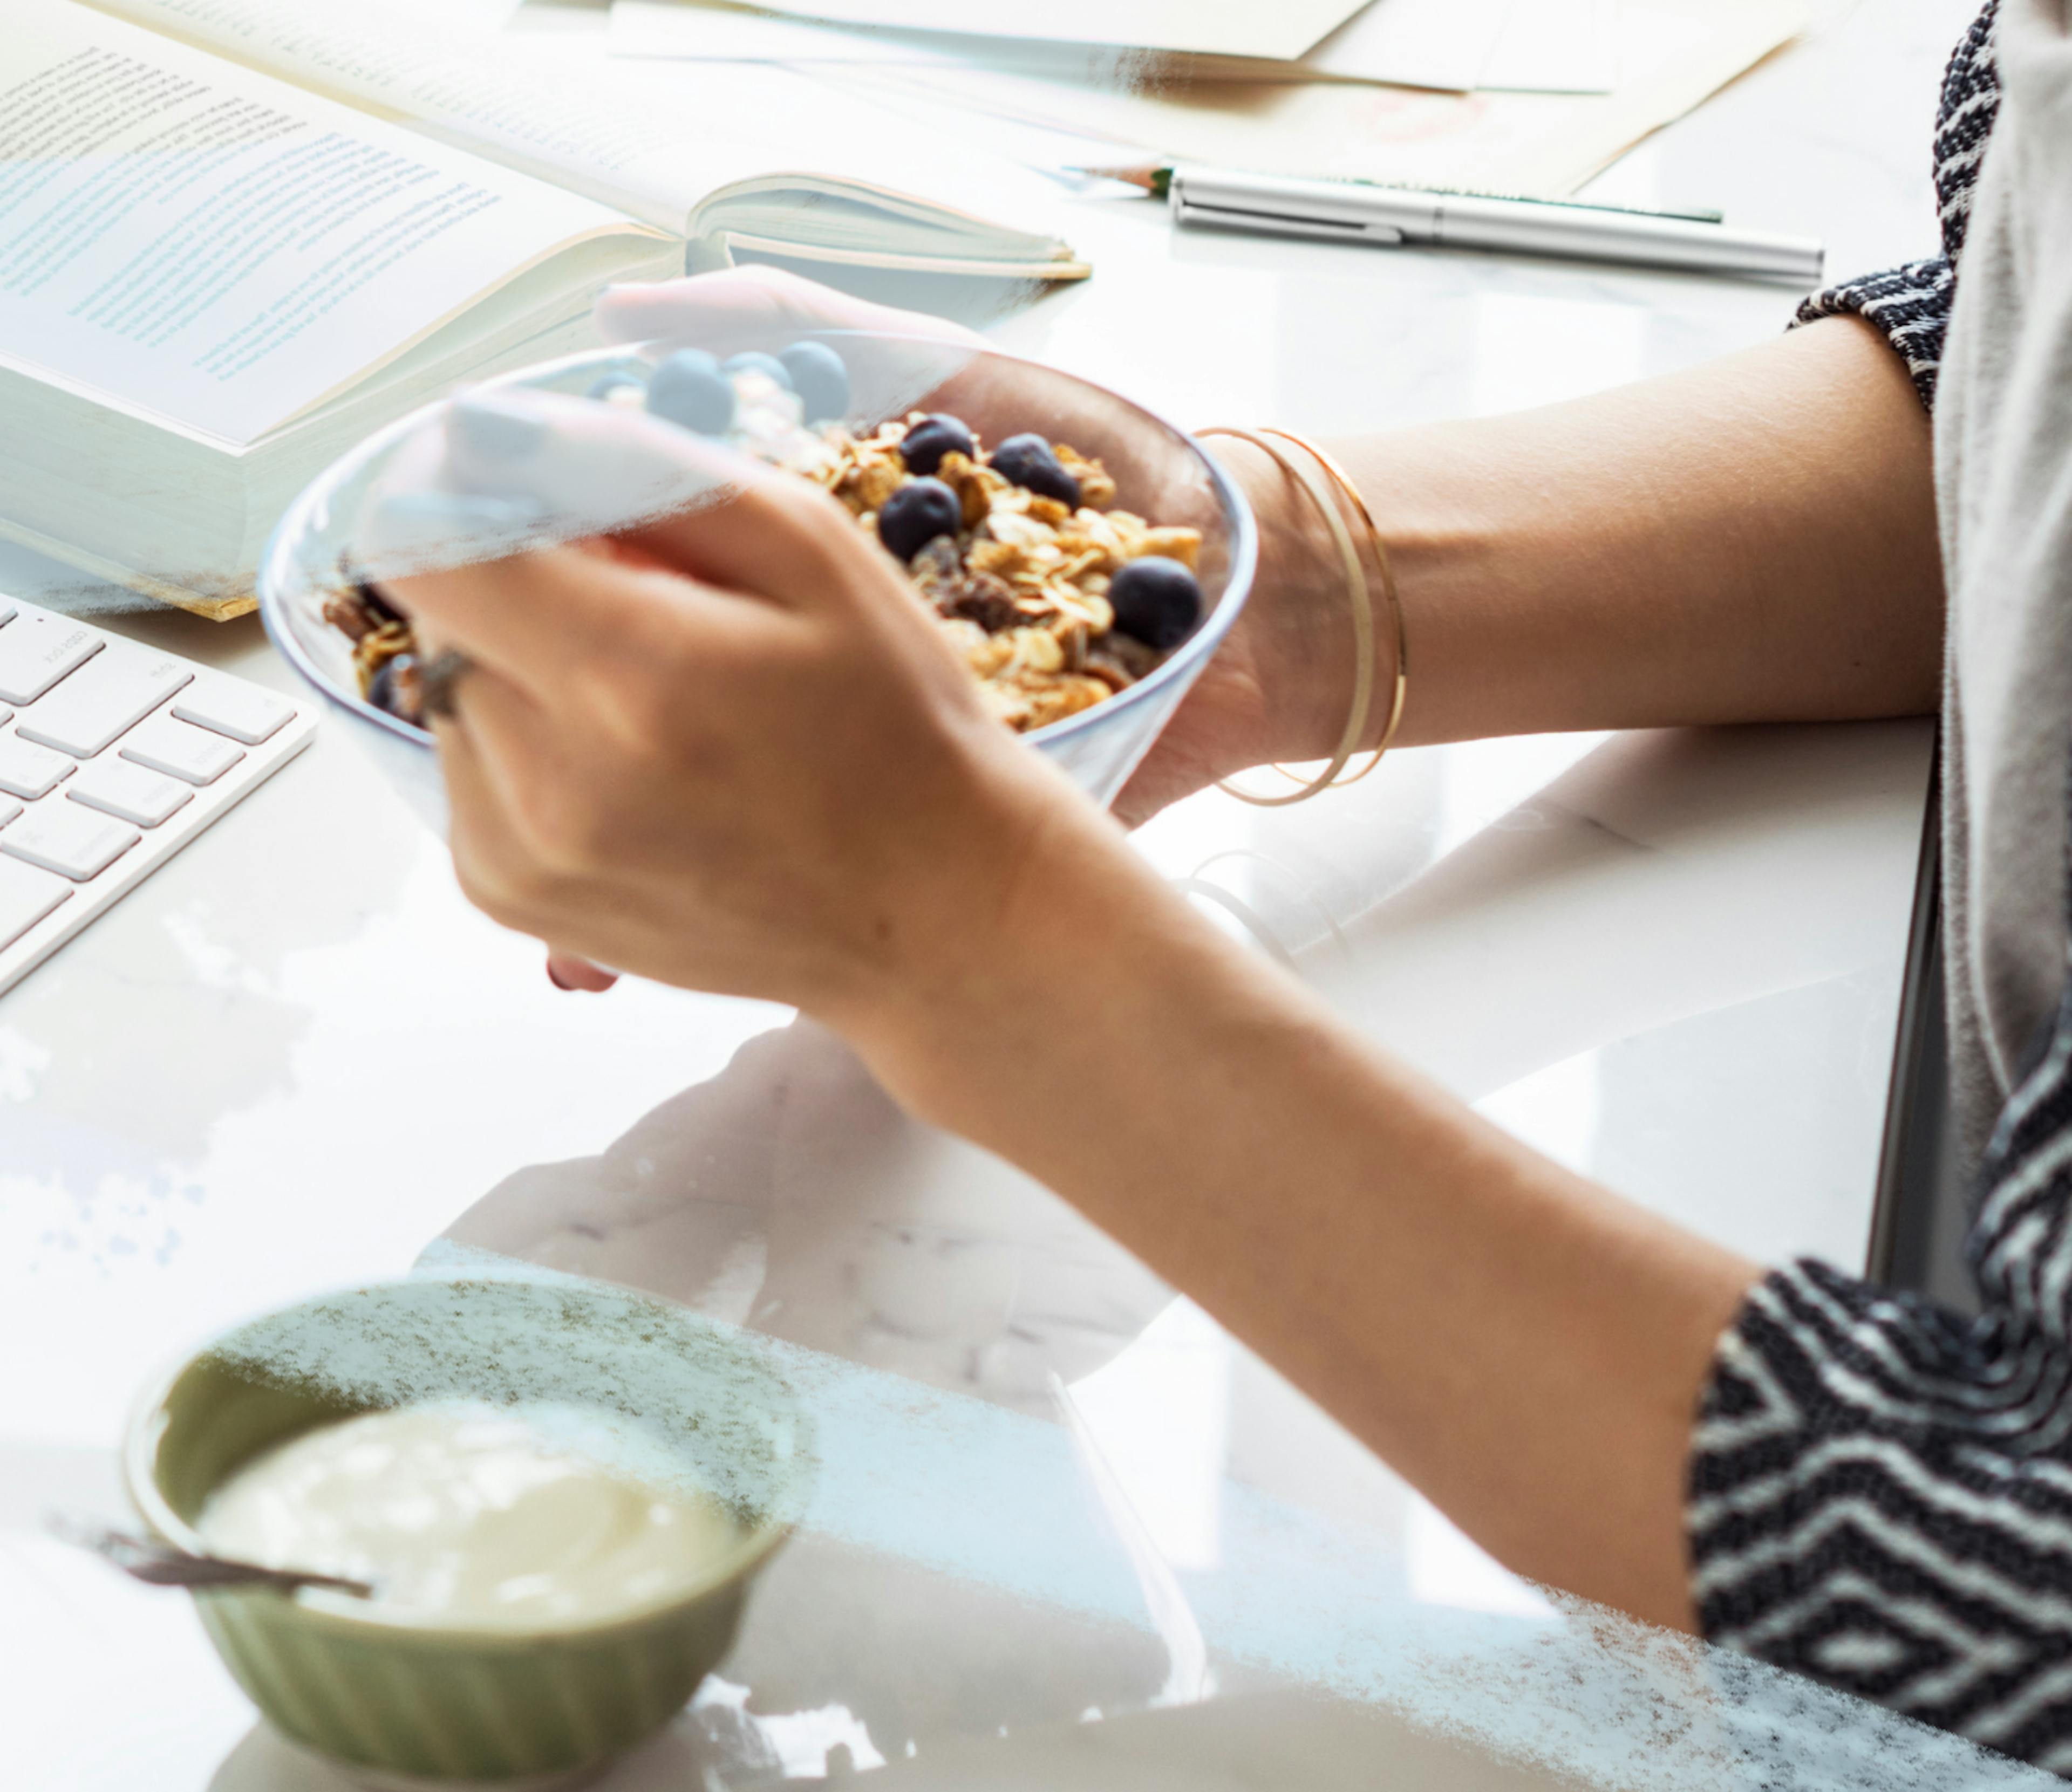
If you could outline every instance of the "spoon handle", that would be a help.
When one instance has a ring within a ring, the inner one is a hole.
[[[97,1554],[134,1578],[146,1584],[198,1589],[240,1585],[270,1585],[288,1592],[307,1586],[340,1590],[359,1597],[371,1597],[375,1589],[368,1582],[316,1572],[276,1568],[186,1551],[160,1540],[117,1530],[75,1515],[52,1515],[46,1523],[51,1534]]]

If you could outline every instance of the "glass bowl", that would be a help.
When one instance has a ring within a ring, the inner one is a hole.
[[[823,342],[841,355],[850,375],[850,408],[842,420],[860,434],[914,410],[947,412],[964,419],[988,445],[1031,430],[1104,462],[1118,486],[1115,506],[1157,525],[1192,527],[1202,536],[1198,569],[1205,609],[1197,629],[1144,679],[1087,709],[1030,732],[1024,737],[1104,806],[1113,800],[1223,639],[1247,597],[1256,560],[1255,526],[1244,498],[1219,465],[1185,433],[1122,396],[1059,370],[966,344],[876,332],[785,329],[739,332],[592,351],[519,370],[476,389],[524,388],[581,396],[611,372],[643,373],[676,349],[695,346],[723,358],[748,350],[771,353],[802,341]],[[419,813],[442,830],[445,798],[430,733],[365,701],[358,693],[347,638],[323,618],[324,601],[340,587],[364,503],[405,443],[438,413],[437,404],[412,412],[367,439],[318,477],[283,514],[263,556],[257,586],[263,623],[278,649],[383,765]]]

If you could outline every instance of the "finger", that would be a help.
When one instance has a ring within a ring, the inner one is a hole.
[[[693,340],[707,347],[758,338],[787,329],[870,329],[973,345],[984,341],[974,332],[939,317],[869,303],[781,269],[755,265],[672,281],[615,286],[606,290],[594,308],[595,322],[606,341],[628,342],[674,338]]]
[[[449,408],[446,480],[467,497],[452,502],[468,518],[476,498],[536,508],[552,517],[552,533],[560,539],[629,534],[659,558],[707,582],[798,608],[815,608],[837,585],[843,561],[890,560],[863,540],[842,506],[806,480],[759,463],[655,416],[557,395],[504,391],[464,396]],[[435,498],[423,492],[393,494],[388,508],[405,496],[405,520],[413,526]],[[378,506],[366,529],[377,543],[400,538],[384,527],[384,511]],[[477,563],[487,555],[469,553],[441,564]],[[491,527],[506,527],[503,511],[485,513]]]
[[[501,925],[520,928],[520,895],[528,879],[495,789],[464,727],[443,718],[434,724],[449,813],[449,845],[458,881],[468,900]]]
[[[355,529],[355,561],[368,575],[387,580],[505,557],[527,547],[613,533],[702,502],[721,502],[742,482],[774,477],[771,471],[656,417],[569,396],[513,389],[465,393],[399,450],[365,498]]]
[[[696,589],[680,576],[569,547],[558,546],[502,560],[384,580],[384,588],[413,620],[426,650],[454,648],[484,671],[501,675],[549,708],[569,683],[566,673],[608,646],[615,654],[635,653],[659,644]]]
[[[643,556],[564,546],[529,553],[509,560],[393,581],[387,588],[413,617],[424,642],[458,650],[478,669],[506,680],[561,724],[573,718],[594,720],[625,698],[630,669],[682,675],[693,668],[767,652],[778,633],[788,633],[793,623],[781,608],[711,588]],[[467,704],[471,672],[457,686],[459,703]]]
[[[463,675],[455,687],[455,714],[436,721],[434,730],[443,758],[454,752],[464,758],[471,791],[496,818],[500,829],[520,843],[534,859],[548,857],[544,835],[558,832],[557,814],[576,800],[565,795],[573,777],[567,744],[549,716],[527,692],[489,667],[476,665]]]
[[[538,935],[535,912],[542,877],[504,810],[488,760],[466,724],[442,719],[438,727],[451,821],[449,837],[457,876],[468,900],[500,925]],[[618,982],[620,975],[579,954],[549,947],[547,974],[557,987],[574,991],[603,994]]]

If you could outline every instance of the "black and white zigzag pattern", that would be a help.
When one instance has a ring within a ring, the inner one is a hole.
[[[1983,1192],[1966,1247],[1980,1291],[1984,1316],[1971,1321],[1808,1261],[1770,1275],[1756,1289],[1720,1348],[1695,1432],[1687,1519],[1696,1605],[1706,1635],[2072,1778],[2072,974],[2046,1047],[2004,1109],[1984,1165]],[[1989,4],[1951,62],[1935,147],[1945,256],[1841,287],[1808,303],[1803,316],[1857,311],[1886,331],[1930,404],[1978,166],[1999,105]]]
[[[1826,1265],[1807,1261],[1771,1275],[1758,1288],[1720,1351],[1696,1432],[1688,1519],[1695,1603],[1708,1638],[1834,1684],[2061,1773],[2072,1774],[2072,1365],[2063,1336],[2027,1326],[2004,1310],[1971,1322],[1909,1298],[1880,1292]],[[2070,1161],[2047,1179],[2060,1246],[2072,1182]],[[2039,1278],[2072,1274],[2072,1253],[2059,1252]],[[2072,1102],[2061,1063],[2058,1098]]]
[[[2000,89],[1993,36],[1999,0],[1990,0],[1958,47],[1946,69],[1934,142],[1934,170],[1943,254],[1844,283],[1807,299],[1799,309],[1798,322],[1840,314],[1859,314],[1882,331],[1904,359],[1924,404],[1931,408],[1955,286],[1955,270],[1968,226],[1972,189],[1999,106]]]

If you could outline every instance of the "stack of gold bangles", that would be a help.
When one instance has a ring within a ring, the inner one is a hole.
[[[1306,781],[1282,766],[1274,768],[1301,785],[1291,793],[1269,795],[1250,793],[1223,781],[1218,787],[1244,802],[1263,806],[1281,806],[1299,802],[1336,785],[1355,783],[1379,764],[1400,727],[1408,691],[1408,650],[1403,610],[1384,544],[1368,506],[1346,473],[1330,455],[1308,440],[1282,429],[1216,426],[1197,431],[1198,437],[1227,436],[1245,441],[1269,457],[1301,490],[1327,529],[1346,576],[1354,627],[1355,683],[1350,711],[1336,750],[1319,774]],[[1369,581],[1342,509],[1340,497],[1365,529],[1394,634],[1394,676],[1388,713],[1378,744],[1367,763],[1347,778],[1340,776],[1359,747],[1371,713],[1376,677],[1374,662],[1375,623]],[[1329,482],[1322,483],[1288,457],[1268,437],[1291,443],[1314,461]]]

